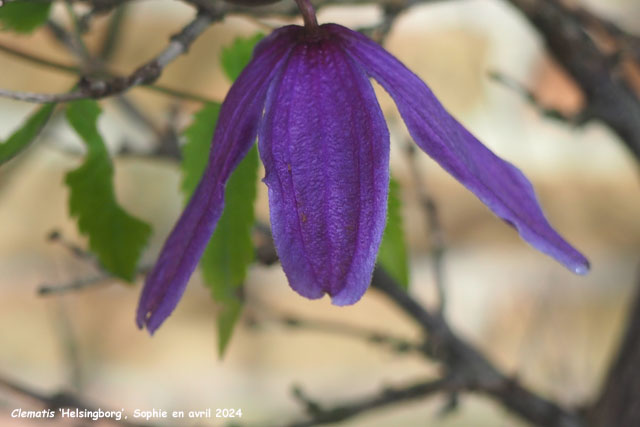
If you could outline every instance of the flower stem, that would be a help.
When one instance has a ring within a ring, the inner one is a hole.
[[[313,34],[317,33],[319,31],[319,27],[317,22],[315,10],[313,6],[309,0],[295,0],[298,7],[303,18],[304,22],[304,26],[308,33]]]

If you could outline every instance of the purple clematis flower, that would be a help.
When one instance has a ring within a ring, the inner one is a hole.
[[[428,87],[414,74],[376,43],[356,32],[336,24],[319,26],[289,26],[278,29],[256,46],[252,60],[230,90],[222,106],[207,168],[196,191],[167,240],[155,266],[147,278],[137,313],[137,324],[153,333],[175,308],[222,213],[225,182],[258,136],[259,151],[266,170],[264,181],[268,187],[271,220],[274,242],[291,287],[304,297],[315,299],[329,293],[334,305],[347,305],[357,302],[368,288],[385,224],[389,175],[389,133],[369,79],[373,78],[391,95],[412,137],[420,147],[474,194],[498,216],[517,229],[523,239],[539,250],[551,256],[577,274],[587,273],[589,266],[587,259],[564,240],[547,222],[529,182],[519,170],[491,152],[445,110]]]

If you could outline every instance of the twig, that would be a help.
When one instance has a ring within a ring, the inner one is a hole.
[[[294,388],[294,395],[305,407],[310,416],[307,420],[296,421],[286,425],[289,427],[306,427],[341,422],[367,411],[376,410],[392,405],[404,402],[421,399],[445,391],[450,391],[460,387],[456,380],[449,379],[433,379],[400,388],[385,388],[380,393],[328,408],[324,408],[320,405],[305,395],[299,387]]]
[[[444,273],[444,259],[446,248],[444,241],[444,232],[440,220],[436,203],[425,187],[423,179],[416,161],[416,151],[415,144],[410,140],[406,145],[406,150],[408,155],[411,173],[413,177],[414,184],[417,189],[419,201],[426,219],[429,232],[430,250],[432,265],[434,273],[434,280],[438,297],[438,311],[442,316],[445,312],[447,300],[446,297],[446,285]]]
[[[440,314],[432,314],[396,283],[382,267],[375,267],[371,286],[382,293],[420,327],[428,338],[427,342],[422,351],[429,358],[442,362],[446,369],[446,373],[459,384],[455,391],[478,391],[494,399],[505,407],[531,423],[546,427],[584,427],[583,421],[578,415],[554,402],[540,396],[524,387],[516,379],[508,377],[500,371],[478,350],[455,334]],[[367,410],[362,408],[358,413]]]
[[[532,423],[547,427],[579,427],[584,425],[578,415],[540,396],[520,385],[516,379],[508,378],[493,365],[476,349],[456,335],[441,316],[432,314],[409,295],[381,268],[375,268],[371,286],[381,292],[410,317],[428,334],[432,357],[443,362],[451,374],[462,377],[470,390],[475,390],[492,397],[506,408]]]
[[[609,54],[599,49],[587,32],[574,12],[557,0],[505,0],[521,12],[540,33],[544,39],[549,50],[559,64],[563,66],[581,88],[586,97],[585,119],[599,119],[609,126],[621,139],[636,159],[640,162],[640,101],[632,89],[631,84],[620,75],[617,65],[611,61]]]
[[[59,230],[53,229],[47,236],[47,241],[52,242],[58,243],[66,249],[76,258],[89,261],[95,263],[96,259],[94,255],[90,252],[81,247],[74,243],[66,239]]]
[[[618,349],[615,353],[599,395],[589,410],[589,419],[594,426],[628,426],[637,425],[640,418],[640,413],[638,403],[638,397],[640,393],[640,373],[638,369],[638,362],[640,358],[640,273],[635,288],[635,293],[628,311],[625,329],[621,337]]]
[[[54,285],[44,284],[40,285],[37,290],[37,295],[44,296],[62,295],[75,292],[102,285],[105,285],[109,282],[121,280],[107,271],[100,271],[100,272],[91,276],[80,278],[68,283]],[[152,265],[140,267],[137,274],[142,275],[146,274],[151,269]]]
[[[373,26],[361,29],[362,32],[375,41],[380,44],[383,44],[386,40],[390,32],[393,25],[400,14],[406,10],[404,6],[398,3],[388,3],[380,5],[383,13],[383,14],[380,22]]]
[[[86,98],[99,99],[123,93],[135,86],[148,85],[156,81],[166,66],[180,55],[186,52],[193,41],[208,28],[211,23],[222,18],[221,14],[214,16],[209,14],[201,13],[178,33],[173,37],[169,45],[154,58],[141,66],[129,76],[123,77],[113,77],[108,79],[98,80],[83,79],[78,90],[73,92],[52,94],[13,91],[0,88],[0,96],[6,97],[18,100],[38,103],[67,102]],[[168,89],[164,87],[161,91],[167,93]]]
[[[0,51],[4,52],[19,58],[26,60],[30,62],[50,68],[69,73],[81,74],[82,70],[78,67],[65,64],[55,61],[43,58],[17,49],[0,42]]]
[[[516,92],[538,111],[539,114],[545,117],[563,122],[575,126],[580,126],[585,124],[589,117],[585,110],[573,115],[569,115],[557,109],[544,106],[533,92],[514,79],[498,71],[493,70],[488,73],[490,79]]]
[[[84,74],[80,67],[73,66],[48,59],[11,47],[0,42],[0,51],[39,65],[64,72],[81,76]],[[186,91],[169,87],[158,83],[140,86],[141,88],[172,96],[204,103],[213,103],[218,101],[193,93]],[[108,71],[104,72],[110,77],[115,78],[124,78],[118,73]]]
[[[65,8],[72,24],[73,32],[71,33],[72,37],[71,41],[74,48],[73,50],[77,52],[86,68],[91,65],[93,61],[89,51],[82,37],[83,33],[79,19],[70,0],[64,0]]]
[[[76,408],[93,412],[97,411],[99,407],[89,404],[79,397],[66,391],[61,391],[48,394],[0,376],[0,387],[8,390],[36,401],[41,404],[44,408],[56,411],[63,408]],[[105,421],[129,427],[151,427],[151,424],[141,424],[129,422],[123,418],[119,420],[112,418],[103,418],[99,421]]]
[[[636,35],[630,34],[612,22],[594,14],[588,10],[582,7],[576,5],[572,5],[572,10],[574,14],[580,21],[585,28],[596,28],[605,31],[609,37],[614,39],[616,43],[616,47],[621,54],[629,54],[635,61],[640,61],[640,37]]]
[[[355,326],[340,322],[324,320],[304,318],[295,315],[281,314],[269,314],[266,318],[262,317],[260,319],[254,318],[249,319],[252,325],[258,322],[267,320],[281,325],[291,329],[300,329],[342,335],[363,340],[370,343],[388,347],[393,351],[397,353],[404,354],[412,352],[425,353],[425,345],[421,343],[413,342],[405,338],[382,332]]]
[[[57,300],[56,323],[59,340],[59,344],[64,355],[65,361],[69,371],[69,382],[76,393],[82,393],[84,373],[78,346],[78,342],[76,338],[66,305],[66,301],[61,300]]]
[[[43,284],[39,286],[37,291],[38,295],[43,296],[60,295],[74,292],[104,284],[108,281],[117,279],[109,273],[105,272],[101,272],[92,276],[76,279],[69,283],[55,285]]]
[[[101,61],[106,61],[110,59],[116,51],[116,47],[122,36],[122,29],[123,23],[126,19],[128,10],[126,4],[115,9],[109,21],[107,31],[99,51],[99,57]],[[83,20],[83,25],[88,25]]]

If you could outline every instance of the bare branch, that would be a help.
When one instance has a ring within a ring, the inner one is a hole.
[[[294,330],[299,329],[307,331],[311,331],[322,332],[360,339],[370,343],[386,347],[398,354],[415,353],[425,353],[425,347],[424,343],[414,342],[405,338],[387,333],[351,325],[347,323],[318,319],[303,318],[295,315],[274,313],[268,313],[266,316],[262,315],[259,318],[255,316],[250,317],[249,321],[249,325],[256,325],[260,322],[272,322]],[[264,311],[265,305],[261,303],[259,311]]]
[[[432,314],[394,281],[382,267],[375,267],[371,286],[382,293],[403,312],[415,321],[429,339],[421,351],[426,357],[442,362],[451,381],[455,380],[457,385],[454,391],[478,391],[494,399],[507,409],[534,424],[546,427],[584,427],[583,421],[576,413],[540,396],[521,385],[515,378],[508,377],[496,367],[478,350],[455,334],[440,314]],[[358,409],[358,414],[368,409]],[[267,232],[264,237],[271,237]]]
[[[640,407],[637,402],[640,395],[640,372],[637,367],[640,360],[640,275],[636,285],[635,293],[629,309],[625,330],[621,338],[619,348],[615,355],[603,385],[600,395],[589,410],[589,418],[593,426],[628,426],[637,425],[640,421]]]
[[[416,147],[413,141],[408,141],[406,145],[406,149],[409,159],[411,173],[418,192],[418,196],[427,224],[429,232],[430,251],[436,289],[438,297],[438,310],[442,316],[446,308],[446,286],[444,274],[444,258],[446,250],[444,239],[444,233],[441,224],[436,203],[425,187],[420,170],[416,162]]]
[[[101,272],[92,276],[80,278],[68,283],[54,285],[44,284],[38,287],[37,293],[41,296],[61,295],[78,291],[105,284],[107,282],[115,279],[112,275],[106,272]]]
[[[476,349],[456,335],[441,316],[432,314],[428,311],[407,293],[381,268],[375,268],[371,286],[380,291],[419,325],[428,334],[432,357],[443,362],[450,373],[462,378],[468,389],[476,390],[493,398],[507,409],[534,424],[547,427],[579,427],[584,425],[579,416],[553,402],[542,397],[520,385],[516,379],[509,378],[502,373]]]
[[[537,110],[539,114],[545,117],[563,122],[576,126],[583,125],[589,117],[586,111],[582,111],[574,115],[569,115],[557,109],[547,107],[542,104],[534,93],[516,80],[498,71],[490,71],[489,76],[491,79],[514,91],[524,98],[527,102]]]
[[[30,387],[0,376],[0,387],[12,392],[36,401],[45,408],[53,411],[63,408],[68,408],[84,410],[93,412],[98,410],[98,406],[89,404],[79,397],[66,391],[60,391],[49,394],[42,392]],[[101,420],[129,427],[151,427],[151,424],[141,424],[129,422],[123,418],[120,421],[113,418],[106,418]]]
[[[576,13],[558,0],[506,0],[520,11],[542,35],[550,52],[558,63],[562,65],[582,89],[586,98],[585,119],[598,119],[605,123],[619,136],[637,160],[640,160],[640,102],[631,85],[619,71],[616,62],[612,61],[610,55],[596,45]]]
[[[37,103],[66,102],[88,98],[99,99],[123,93],[136,86],[151,84],[157,80],[166,66],[182,54],[186,53],[189,47],[209,26],[213,22],[222,18],[223,14],[213,15],[206,13],[200,13],[186,26],[177,35],[173,36],[169,45],[154,58],[141,66],[129,76],[97,80],[82,79],[78,90],[66,93],[48,94],[15,91],[0,89],[0,96],[6,97],[18,100]],[[178,93],[167,88],[155,88],[163,92],[177,95]],[[63,69],[61,64],[55,64],[56,68]],[[71,68],[64,66],[65,70]]]
[[[291,422],[287,427],[307,427],[340,422],[369,411],[376,410],[392,405],[404,402],[421,399],[445,391],[450,391],[458,389],[459,385],[454,379],[440,379],[436,380],[432,379],[401,388],[385,388],[380,393],[328,408],[324,408],[316,402],[307,397],[299,387],[294,388],[294,395],[305,407],[311,418],[306,420]]]

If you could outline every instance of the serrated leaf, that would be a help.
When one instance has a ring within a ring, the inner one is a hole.
[[[182,189],[185,195],[189,196],[194,192],[205,169],[209,156],[209,152],[214,131],[217,121],[220,109],[220,104],[216,103],[208,103],[194,115],[193,120],[189,127],[184,131],[185,143],[182,147]]]
[[[78,168],[67,173],[65,181],[70,190],[69,205],[71,216],[77,217],[79,231],[88,237],[91,251],[96,254],[103,267],[116,276],[129,281],[134,279],[139,258],[151,235],[151,227],[146,223],[130,215],[120,207],[116,200],[112,181],[113,177],[113,166],[108,152],[97,127],[97,119],[101,112],[100,108],[94,100],[81,100],[68,104],[66,114],[67,120],[87,146],[87,153],[83,164]]]
[[[224,211],[201,259],[200,266],[205,284],[211,289],[212,297],[221,306],[217,316],[218,342],[219,356],[223,355],[242,309],[241,287],[246,277],[247,270],[254,257],[251,233],[254,221],[254,204],[256,193],[258,162],[257,148],[254,146],[232,174],[226,186]],[[193,193],[207,164],[212,139],[221,105],[209,103],[205,105],[194,117],[193,123],[183,132],[186,140],[182,150],[183,157],[182,164],[183,176],[182,189],[189,198]],[[223,68],[232,81],[237,77],[249,61],[254,45],[264,36],[260,34],[248,39],[236,39],[231,47],[223,49],[221,60]]]
[[[391,177],[388,204],[388,215],[386,227],[384,231],[381,245],[378,254],[378,261],[387,271],[404,289],[408,289],[409,283],[409,278],[407,250],[404,236],[403,223],[401,212],[401,206],[399,194],[399,186],[396,180]]]
[[[27,33],[31,32],[46,22],[49,16],[52,2],[47,1],[15,1],[4,4],[0,9],[0,21],[3,30],[9,30],[21,33]]]
[[[226,186],[224,211],[216,226],[216,229],[200,261],[200,266],[205,284],[211,289],[212,296],[220,308],[217,314],[218,344],[219,354],[222,358],[242,309],[241,292],[248,268],[254,258],[254,251],[251,236],[254,220],[254,204],[256,193],[258,162],[257,148],[254,146],[232,174]],[[207,163],[211,143],[220,108],[219,104],[206,104],[194,117],[192,124],[185,131],[186,142],[183,148],[183,179],[182,188],[189,197],[195,189]],[[259,34],[246,39],[238,38],[229,48],[223,48],[221,56],[222,67],[231,80],[235,79],[250,60],[254,46],[264,35]]]
[[[235,80],[250,61],[255,45],[265,36],[261,33],[258,33],[253,36],[245,38],[237,37],[229,47],[223,47],[220,58],[222,67],[226,75],[232,81],[236,81]]]
[[[25,149],[38,135],[44,127],[51,115],[55,107],[55,104],[46,104],[40,108],[28,118],[26,122],[3,143],[0,143],[0,166],[15,156],[21,151]]]
[[[242,308],[242,286],[246,278],[247,271],[254,258],[254,250],[251,235],[254,222],[254,204],[256,196],[258,161],[257,148],[254,146],[236,169],[229,180],[225,192],[225,208],[214,233],[203,255],[200,264],[205,283],[210,287],[213,297],[219,304],[221,308],[217,315],[218,345],[219,355],[222,357],[231,337],[233,330]]]
[[[232,174],[226,186],[224,211],[208,244],[200,261],[200,266],[205,284],[210,288],[214,300],[219,303],[220,309],[217,315],[218,341],[219,354],[222,356],[231,337],[234,326],[241,312],[242,302],[238,294],[246,277],[247,269],[254,257],[251,235],[254,219],[254,203],[256,195],[256,187],[258,163],[257,150],[254,146]],[[206,166],[212,138],[220,107],[218,104],[207,104],[195,115],[192,123],[184,132],[186,140],[182,150],[183,190],[188,197],[193,193]]]
[[[238,298],[237,292],[245,279],[248,266],[254,260],[254,252],[251,234],[254,222],[254,204],[256,195],[258,163],[258,149],[254,146],[240,163],[228,181],[225,191],[225,208],[214,233],[204,253],[200,263],[205,281],[211,288],[214,299],[220,301]]]
[[[216,321],[218,337],[218,355],[222,358],[233,333],[236,324],[242,311],[243,303],[239,300],[235,298],[221,301],[220,308],[216,316]]]

